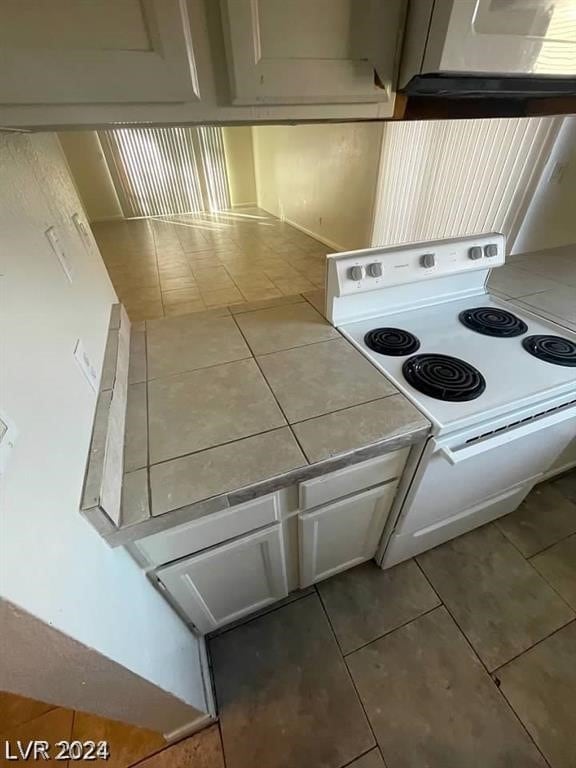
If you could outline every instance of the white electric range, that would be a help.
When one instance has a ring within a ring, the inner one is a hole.
[[[432,432],[418,460],[410,482],[404,483],[380,558],[383,568],[397,563],[516,509],[534,485],[552,472],[560,472],[576,464],[576,334],[488,294],[486,284],[491,269],[505,264],[505,240],[501,234],[465,238],[335,254],[328,256],[327,307],[329,320],[422,411],[432,423]]]

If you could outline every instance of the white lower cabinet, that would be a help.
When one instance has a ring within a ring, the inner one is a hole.
[[[307,586],[368,560],[374,556],[393,501],[397,485],[395,481],[301,514],[299,518],[300,562],[300,577],[301,587]]]
[[[278,524],[224,544],[159,569],[157,575],[171,597],[201,633],[206,633],[260,609],[280,599],[288,594],[285,556],[281,525]]]

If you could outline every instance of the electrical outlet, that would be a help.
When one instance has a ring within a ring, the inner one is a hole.
[[[80,369],[94,391],[97,391],[98,385],[98,375],[86,352],[81,339],[78,339],[74,349],[74,357]]]
[[[559,161],[555,163],[555,164],[549,177],[548,184],[561,184],[568,165],[567,161]]]
[[[4,412],[0,412],[0,474],[4,473],[11,453],[15,443],[18,432],[15,425],[9,417]]]
[[[52,249],[58,258],[61,266],[69,281],[72,282],[73,276],[72,264],[62,245],[62,244],[56,230],[52,225],[45,233],[45,235],[52,248]]]
[[[77,231],[85,245],[90,251],[92,248],[92,242],[90,233],[87,226],[84,222],[82,218],[79,213],[74,213],[71,217]]]

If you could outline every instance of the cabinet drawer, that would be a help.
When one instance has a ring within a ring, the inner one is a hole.
[[[141,539],[134,545],[152,565],[160,565],[194,553],[270,524],[279,519],[279,509],[277,495],[271,494],[198,519],[175,527],[166,531]]]
[[[409,448],[405,448],[384,455],[308,481],[302,482],[299,487],[300,510],[309,509],[350,494],[386,482],[399,476],[407,459]]]

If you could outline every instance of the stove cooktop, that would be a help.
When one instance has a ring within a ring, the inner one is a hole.
[[[576,334],[523,312],[487,294],[345,324],[339,329],[392,380],[394,384],[420,407],[436,425],[436,432],[459,429],[552,397],[576,390]],[[374,349],[371,332],[392,331],[398,339],[415,339],[420,347],[405,353],[383,353]],[[483,331],[475,327],[479,321],[483,324]]]

